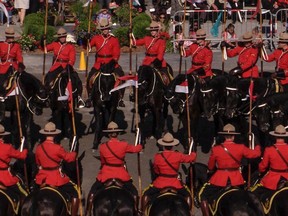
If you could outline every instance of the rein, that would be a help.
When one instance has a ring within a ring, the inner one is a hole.
[[[101,88],[101,76],[113,76],[115,81],[117,80],[116,74],[114,72],[110,73],[108,73],[100,72],[100,74],[98,78],[98,90],[100,94],[100,100],[103,101],[104,101],[103,98],[103,94]],[[111,95],[111,92],[108,93]]]
[[[151,91],[145,96],[148,97],[151,95],[152,95],[152,94],[154,91],[156,84],[156,73],[153,68],[153,83]],[[143,81],[138,83],[138,86],[140,86],[144,83],[148,81],[144,80]]]

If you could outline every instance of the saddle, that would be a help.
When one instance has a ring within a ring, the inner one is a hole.
[[[283,180],[280,180],[278,184],[277,189],[275,192],[273,191],[265,193],[263,195],[263,192],[261,198],[260,196],[260,201],[263,207],[265,215],[269,213],[271,209],[271,207],[275,197],[280,193],[283,191],[288,190],[288,182]]]
[[[114,187],[123,188],[124,184],[124,182],[119,179],[113,178],[111,179],[109,179],[104,182],[104,188],[106,189],[112,187]]]
[[[15,193],[9,192],[5,186],[1,185],[0,189],[0,193],[4,195],[9,201],[12,207],[15,214],[16,215],[18,215],[19,210],[20,206],[20,199]]]
[[[163,85],[168,86],[173,79],[173,77],[168,70],[167,73],[164,72],[155,68],[153,68],[153,69],[161,81]]]
[[[57,187],[50,186],[46,185],[41,185],[40,191],[41,190],[49,190],[55,192],[63,201],[66,207],[66,209],[69,215],[71,215],[71,209],[72,205],[70,199],[71,201],[69,194],[68,194],[61,190]]]
[[[88,82],[89,88],[92,89],[92,88],[94,84],[94,83],[100,74],[100,71],[97,71],[96,73],[91,76]]]
[[[228,186],[222,190],[219,191],[219,193],[215,194],[215,196],[209,200],[209,208],[213,216],[214,215],[215,215],[218,209],[219,204],[222,198],[229,193],[239,190],[239,188],[237,187]]]

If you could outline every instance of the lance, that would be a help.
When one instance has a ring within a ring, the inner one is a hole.
[[[190,118],[189,101],[189,86],[190,85],[187,85],[185,93],[186,101],[187,124],[187,128],[189,153],[190,154],[192,150],[193,144],[193,137],[191,137],[191,133]],[[194,195],[194,190],[193,173],[194,166],[191,162],[190,168],[189,166],[190,180],[190,186],[191,196],[193,199]],[[191,205],[191,210],[193,216],[195,211],[194,207],[194,202],[192,202]],[[187,83],[188,84],[187,73],[187,71],[185,71],[185,80]],[[195,82],[197,81],[195,80],[194,80]]]
[[[46,0],[45,3],[45,13],[44,28],[44,39],[43,43],[44,47],[43,60],[42,77],[42,84],[44,84],[45,74],[46,57],[47,50],[46,46],[46,42],[47,28],[48,12],[48,0]]]
[[[222,32],[223,33],[224,33],[226,26],[226,19],[227,13],[226,15],[227,11],[227,0],[225,0],[224,3],[223,19]],[[222,50],[222,74],[224,74],[225,68],[225,60],[227,60],[227,52],[226,47],[223,47]],[[224,41],[226,41],[227,37],[226,39],[226,34],[224,34]]]
[[[14,81],[15,99],[16,108],[17,118],[18,126],[20,142],[21,143],[20,148],[20,152],[22,152],[24,147],[25,137],[24,139],[23,134],[21,120],[20,110],[19,99],[18,90],[17,81],[17,77],[15,76],[15,72],[13,73],[15,77],[14,76]],[[24,176],[26,185],[27,187],[28,192],[29,190],[28,184],[29,185],[28,179],[28,175],[27,170],[26,161],[24,161]],[[12,64],[10,67],[14,68],[13,67]]]
[[[260,34],[260,38],[261,44],[263,40],[261,39],[263,39],[262,36],[262,30],[263,22],[262,17],[263,19],[262,12],[262,8],[260,0],[258,0],[257,3],[257,7],[259,8],[260,24],[260,28],[259,32]],[[263,45],[260,48],[259,52],[261,61],[260,63],[261,65],[261,77],[263,77],[263,56],[261,54],[263,49],[265,49]]]
[[[88,28],[87,33],[88,37],[87,39],[86,56],[86,61],[85,76],[85,80],[87,79],[88,73],[89,57],[90,45],[90,41],[91,25],[91,20],[92,12],[93,4],[93,0],[90,0],[89,5],[88,23]]]
[[[132,1],[134,0],[130,0],[129,3],[129,75],[132,75],[132,45],[131,41],[132,35],[132,6],[133,8]],[[137,72],[137,67],[136,70]]]
[[[182,39],[185,39],[185,25],[186,19],[187,1],[185,1],[184,4],[184,16],[182,22],[183,20],[182,25]],[[180,59],[179,60],[179,74],[181,74],[182,68],[182,49],[184,49],[184,47],[183,46],[179,46]]]
[[[70,68],[71,67],[67,66],[68,80],[68,85],[71,84],[71,93],[69,90],[70,101],[71,105],[71,119],[73,135],[73,139],[71,145],[70,152],[75,151],[76,151],[76,146],[78,142],[77,140],[76,133],[75,117],[74,108],[73,87],[72,89],[71,73]],[[77,192],[80,200],[79,205],[80,216],[84,215],[83,214],[82,205],[82,201],[81,184],[80,180],[79,163],[78,156],[77,156],[75,161],[77,177]]]

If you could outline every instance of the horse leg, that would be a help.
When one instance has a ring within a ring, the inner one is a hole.
[[[144,126],[145,122],[144,120],[145,116],[145,110],[146,112],[145,106],[139,106],[139,110],[140,122],[138,128],[139,126],[140,134],[141,134],[140,139],[141,137],[140,142],[143,147],[144,149],[145,147],[146,141],[146,137],[144,132],[145,124]]]
[[[29,112],[25,112],[25,114],[26,115],[22,116],[23,120],[22,122],[26,122],[25,126],[24,124],[23,126],[25,134],[25,139],[28,150],[33,150],[31,134],[31,125],[33,121],[33,115]]]
[[[168,107],[169,105],[167,101],[165,101],[163,107],[163,117],[164,119],[163,123],[164,121],[164,126],[163,131],[168,131],[167,121],[168,113]]]
[[[20,133],[19,129],[20,129],[18,122],[17,111],[15,110],[13,111],[11,111],[10,118],[11,129],[12,127],[13,129],[11,131],[12,139],[11,137],[12,144],[14,147],[14,148],[18,149],[20,145]],[[15,127],[16,125],[16,129]],[[22,128],[21,129],[22,131]]]
[[[103,117],[104,113],[98,108],[94,107],[95,124],[95,128],[94,137],[93,145],[92,149],[93,149],[97,150],[100,142],[101,141],[102,131],[102,127],[103,121],[104,115]]]
[[[3,122],[5,118],[5,103],[4,102],[0,102],[0,122]]]

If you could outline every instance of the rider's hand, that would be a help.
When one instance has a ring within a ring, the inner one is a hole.
[[[220,44],[220,46],[221,48],[229,46],[227,45],[229,44],[225,41],[222,41]]]
[[[26,67],[25,66],[22,62],[19,62],[18,65],[18,72],[20,72],[20,73],[24,71]]]

